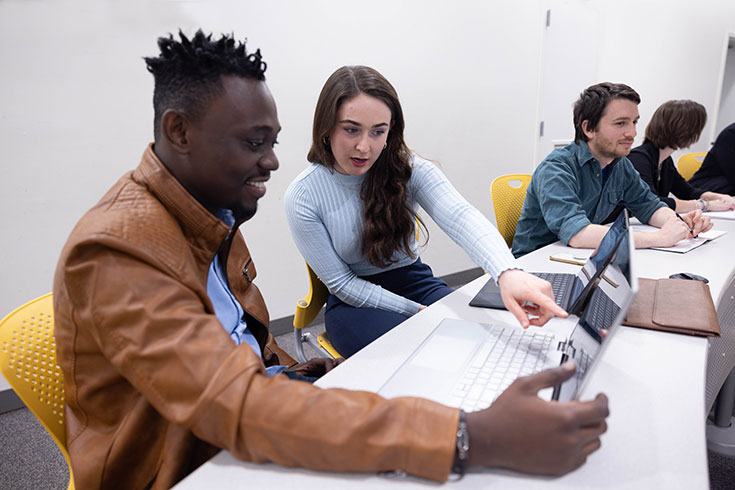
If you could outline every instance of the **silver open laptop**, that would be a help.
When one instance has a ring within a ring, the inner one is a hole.
[[[569,316],[577,323],[568,337],[558,337],[542,328],[523,329],[516,325],[492,325],[452,319],[444,319],[378,391],[387,398],[398,396],[419,396],[470,411],[486,408],[518,377],[556,366],[568,359],[574,360],[578,367],[574,376],[556,388],[540,391],[539,397],[567,401],[575,398],[598,364],[604,350],[616,333],[638,289],[637,279],[633,271],[632,260],[634,245],[627,212],[623,211],[611,227],[597,251],[597,260],[589,260],[585,267],[595,268],[597,263],[603,270],[588,270],[590,281],[585,288],[585,297],[578,316]]]

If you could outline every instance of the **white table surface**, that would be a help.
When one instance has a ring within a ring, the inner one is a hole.
[[[451,483],[451,488],[533,489],[538,488],[709,489],[705,432],[704,389],[708,343],[707,339],[622,326],[581,398],[590,398],[602,391],[609,397],[610,414],[607,433],[602,436],[602,447],[579,469],[559,478],[536,477],[498,470],[474,469],[460,482]],[[364,349],[318,381],[317,386],[376,391],[443,318],[459,318],[481,322],[518,324],[509,312],[470,307],[468,303],[488,278],[484,275],[411,318]],[[382,488],[392,486],[398,489],[435,488],[437,484],[412,477],[392,479],[370,474],[321,473],[266,464],[254,464],[236,460],[227,451],[223,451],[180,483],[177,488],[227,488],[276,486],[282,488]],[[639,277],[660,278],[676,272],[693,272],[708,278],[715,305],[735,273],[731,254],[735,247],[735,221],[716,220],[715,227],[729,233],[686,254],[647,250],[636,250],[636,264]],[[529,271],[577,272],[578,266],[549,261],[549,254],[573,250],[556,243],[523,257],[520,264]],[[568,322],[553,319],[544,328],[566,332]]]

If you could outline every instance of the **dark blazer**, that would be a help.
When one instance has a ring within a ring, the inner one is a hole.
[[[709,191],[731,195],[735,195],[735,122],[724,129],[718,136],[713,146],[706,156],[701,167],[688,182],[699,188]]]

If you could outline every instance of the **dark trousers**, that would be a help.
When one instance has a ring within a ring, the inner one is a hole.
[[[358,308],[346,304],[330,293],[327,300],[325,314],[325,325],[330,341],[338,352],[346,358],[350,356],[409,317],[408,316],[393,312],[374,308]],[[434,277],[430,267],[418,259],[413,264],[370,276],[362,276],[361,278],[382,287],[391,292],[427,306],[444,297],[453,291],[443,280]]]

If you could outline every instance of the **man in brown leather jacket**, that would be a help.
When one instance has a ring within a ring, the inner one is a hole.
[[[299,366],[275,344],[267,329],[268,313],[254,280],[256,271],[238,226],[253,216],[270,174],[279,166],[273,149],[280,128],[275,103],[264,81],[265,66],[259,52],[247,53],[244,45],[227,36],[215,41],[199,32],[191,39],[159,38],[160,56],[145,59],[155,79],[155,143],[145,150],[138,168],[122,177],[78,223],[63,249],[54,280],[55,331],[59,362],[65,374],[67,443],[77,488],[169,488],[222,448],[245,460],[333,471],[370,471],[399,470],[438,481],[446,480],[453,464],[503,467],[531,473],[562,474],[579,466],[599,447],[608,411],[604,394],[590,402],[550,403],[537,398],[536,392],[571,376],[574,367],[565,366],[517,380],[489,409],[472,413],[460,424],[460,411],[418,398],[384,399],[373,393],[321,389],[276,373],[288,366],[291,373],[318,377],[334,365],[322,359]],[[224,325],[208,290],[214,266],[219,267],[223,289],[242,308],[233,325]],[[236,329],[251,341],[233,342],[232,332]],[[234,223],[223,222],[223,209]],[[469,452],[463,450],[469,435]]]

